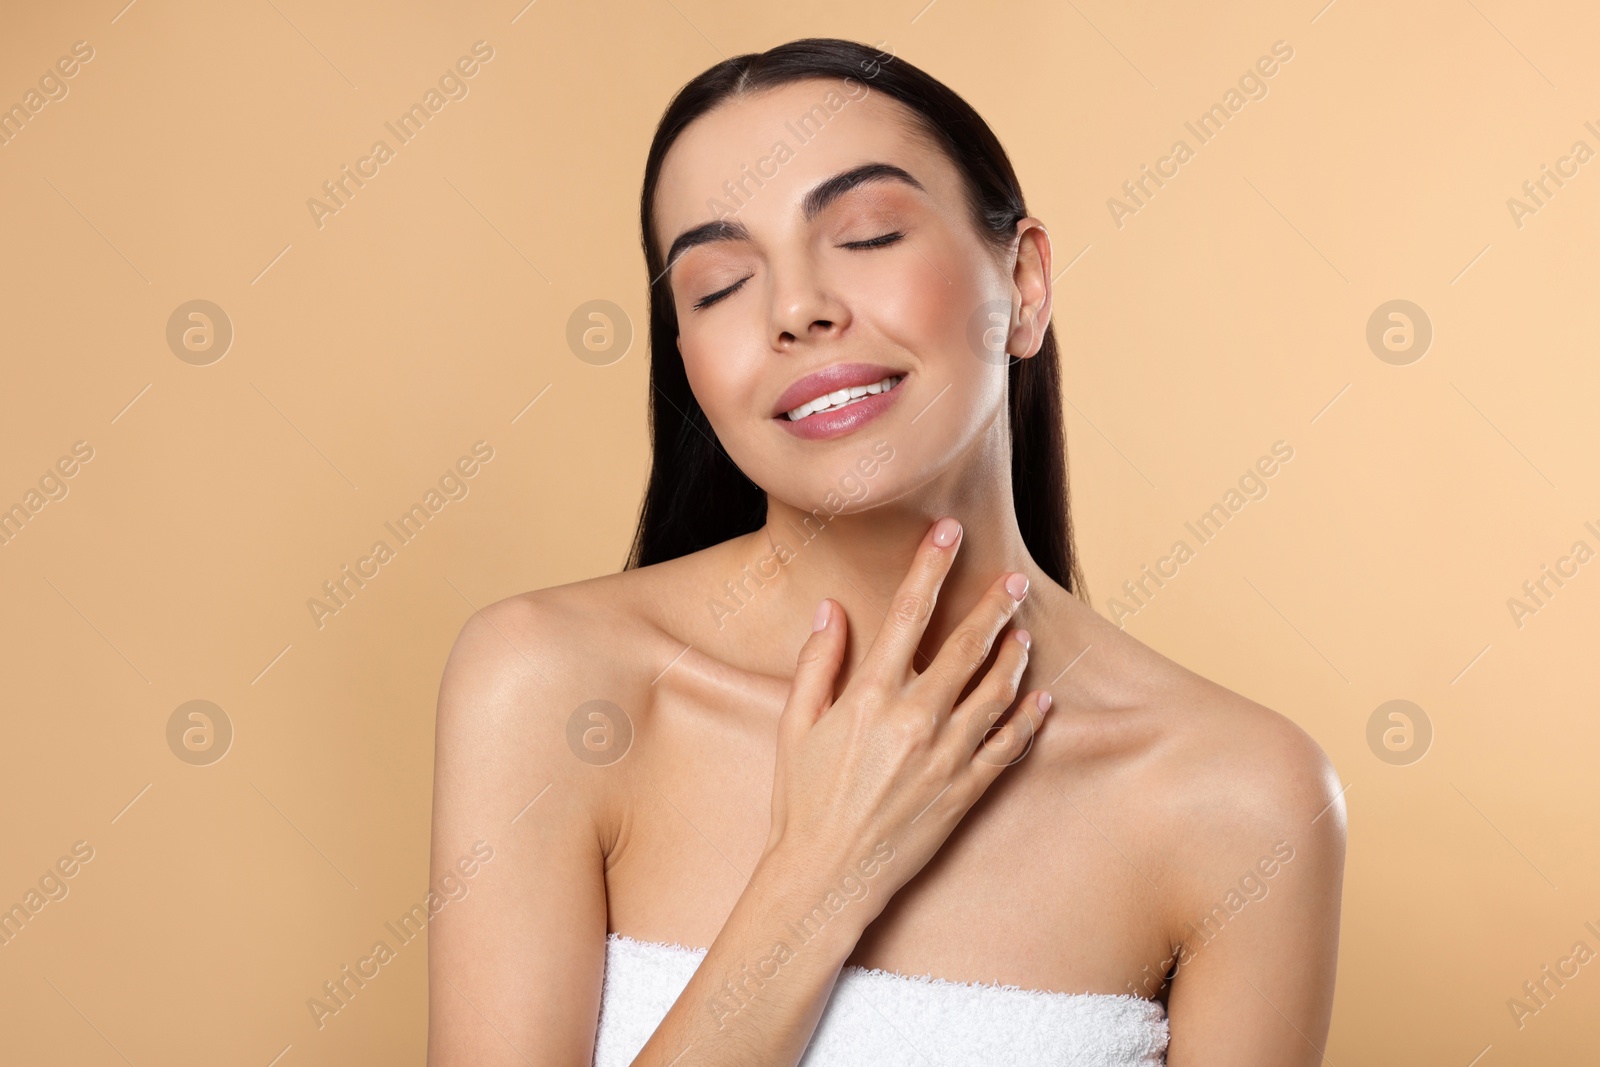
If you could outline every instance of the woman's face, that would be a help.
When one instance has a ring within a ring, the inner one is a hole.
[[[764,491],[796,508],[858,511],[916,490],[961,461],[1005,409],[1007,329],[1017,293],[1008,258],[980,239],[969,216],[959,172],[943,153],[916,137],[905,105],[858,82],[809,79],[733,100],[696,120],[680,135],[664,160],[656,196],[656,239],[666,255],[688,383],[731,459]],[[842,404],[841,389],[901,377],[892,389],[793,421],[785,414],[826,393]],[[1049,310],[1046,296],[1040,318],[1025,320],[1008,342],[1012,354],[1035,353]],[[841,510],[841,484],[858,490]],[[802,382],[816,372],[842,374],[840,378]]]

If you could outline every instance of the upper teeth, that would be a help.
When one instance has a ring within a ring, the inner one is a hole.
[[[876,394],[891,389],[903,379],[904,375],[886,377],[878,382],[869,385],[844,388],[820,396],[787,412],[787,417],[792,421],[797,421],[817,412],[827,410],[846,405],[867,395]]]

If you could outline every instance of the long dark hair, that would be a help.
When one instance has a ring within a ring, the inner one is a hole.
[[[920,126],[963,174],[970,212],[980,234],[998,248],[1010,249],[1017,222],[1028,214],[1015,173],[1001,144],[983,119],[956,93],[911,63],[858,43],[834,38],[809,38],[721,61],[686,84],[665,109],[648,152],[641,198],[642,241],[649,279],[652,467],[625,570],[676,558],[758,529],[766,520],[766,494],[728,458],[691,390],[678,346],[676,312],[655,232],[653,203],[662,162],[672,144],[690,123],[732,96],[813,77],[866,82],[910,108]],[[1020,531],[1031,557],[1055,582],[1087,602],[1070,516],[1058,351],[1052,324],[1036,356],[1012,361],[1008,370],[1013,502]]]

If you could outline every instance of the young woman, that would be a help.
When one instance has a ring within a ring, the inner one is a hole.
[[[454,1064],[1008,1064],[1312,1065],[1321,1063],[1333,996],[1345,830],[1339,781],[1320,747],[1287,718],[1197,676],[1122,632],[1087,607],[1068,520],[1059,361],[1051,325],[1053,251],[993,133],[961,98],[909,63],[855,43],[805,40],[719,63],[684,87],[662,117],[646,163],[641,214],[650,288],[653,467],[629,566],[620,573],[504,599],[468,619],[444,669],[438,712],[432,860],[437,874],[488,844],[469,897],[440,912],[431,933],[429,1063]]]

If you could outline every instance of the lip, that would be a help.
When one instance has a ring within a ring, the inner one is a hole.
[[[787,412],[819,396],[845,388],[870,385],[887,377],[904,375],[905,371],[882,365],[866,363],[839,363],[794,381],[777,399],[772,414],[775,418],[783,418]]]
[[[797,437],[809,440],[826,440],[846,435],[878,417],[896,403],[910,377],[910,373],[890,371],[864,381],[853,381],[849,384],[870,384],[892,375],[901,377],[901,381],[888,391],[865,396],[846,406],[812,414],[797,422],[789,420],[783,413],[775,418],[785,430]],[[811,394],[800,396],[785,412],[809,399]],[[809,377],[796,385],[809,382]],[[834,388],[844,388],[843,383]]]

